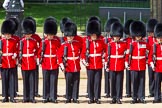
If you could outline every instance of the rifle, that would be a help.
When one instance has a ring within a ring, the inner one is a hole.
[[[154,42],[153,49],[153,59],[152,57],[153,61],[154,66],[156,66],[156,44]]]
[[[105,39],[105,44],[109,43],[108,42],[108,34],[106,32]]]
[[[130,66],[132,57],[133,47],[132,43],[130,43],[129,55],[128,66]]]
[[[124,24],[123,25],[126,23],[127,15],[126,11],[125,13],[124,11]],[[125,32],[124,31],[123,36],[125,40],[126,36]]]
[[[42,45],[41,57],[39,63],[40,64],[42,64],[43,59],[44,55],[45,47],[45,39],[44,34],[43,32]]]
[[[23,41],[21,39],[20,41],[19,45],[20,43],[19,52],[19,64],[22,64],[22,59],[23,47]]]
[[[111,51],[111,47],[109,43],[108,46],[108,57],[107,64],[107,68],[109,68],[110,59]]]
[[[61,44],[65,41],[64,38],[64,33],[62,33],[62,37],[60,37]]]
[[[67,65],[67,59],[68,47],[66,46],[64,46],[64,52],[63,59],[63,63],[66,68]]]
[[[0,64],[2,64],[2,40],[0,40]]]
[[[86,63],[89,63],[89,53],[90,47],[90,43],[87,37],[86,42]]]

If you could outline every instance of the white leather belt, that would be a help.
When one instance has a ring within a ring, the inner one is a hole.
[[[50,55],[44,54],[44,57],[56,57],[56,55]]]
[[[144,56],[132,56],[132,59],[144,59],[146,57]]]
[[[114,58],[124,58],[124,55],[112,55],[109,57]]]
[[[72,60],[76,60],[80,58],[78,57],[67,57],[67,59]]]
[[[155,59],[159,60],[162,60],[162,57],[158,57]]]
[[[13,56],[15,54],[11,53],[3,53],[2,56]]]
[[[35,55],[33,54],[24,54],[21,56],[26,57],[30,57]]]
[[[91,57],[101,56],[101,54],[89,54],[90,58]]]

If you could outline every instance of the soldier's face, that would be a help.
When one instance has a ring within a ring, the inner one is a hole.
[[[27,38],[29,38],[33,35],[31,34],[25,34],[26,39]]]
[[[9,39],[10,37],[11,39],[11,34],[6,33],[5,35],[4,33],[5,38]]]
[[[141,36],[137,36],[136,38],[135,36],[135,40],[139,41],[143,39],[142,38]]]
[[[149,32],[148,35],[149,36],[154,36],[154,33],[153,32]]]
[[[162,43],[162,38],[157,38],[158,43]]]
[[[75,36],[67,36],[67,41],[72,41],[74,37]]]
[[[116,41],[116,42],[120,40],[120,37],[116,36],[113,37],[114,41]]]
[[[47,34],[47,37],[50,41],[53,37],[53,35],[51,34]]]
[[[91,37],[92,40],[96,40],[97,39],[97,35],[96,34],[92,34]]]

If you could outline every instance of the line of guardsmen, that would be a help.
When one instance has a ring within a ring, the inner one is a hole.
[[[102,69],[104,68],[105,82],[105,90],[106,98],[111,97],[112,99],[111,104],[122,104],[121,100],[123,95],[123,87],[124,71],[126,68],[126,97],[132,97],[131,104],[140,103],[146,103],[145,98],[145,76],[146,66],[148,63],[149,85],[149,97],[154,97],[153,103],[161,103],[161,84],[162,62],[162,24],[155,19],[150,19],[146,25],[141,21],[127,20],[123,27],[119,19],[115,17],[108,19],[105,25],[105,37],[101,35],[101,21],[97,16],[93,16],[88,19],[86,29],[86,36],[83,38],[77,35],[77,25],[68,17],[63,18],[60,23],[60,27],[63,37],[61,38],[57,37],[57,20],[53,17],[48,17],[44,23],[43,38],[41,39],[36,33],[36,21],[31,17],[27,17],[21,22],[23,36],[21,38],[14,35],[17,30],[19,22],[14,18],[7,19],[2,23],[1,32],[2,34],[0,42],[0,60],[2,83],[2,95],[4,98],[1,102],[11,102],[16,103],[15,97],[17,96],[18,88],[18,83],[17,66],[21,67],[23,80],[23,103],[29,102],[36,103],[35,96],[39,96],[38,91],[38,79],[39,74],[38,70],[39,64],[42,69],[43,77],[43,103],[52,102],[57,104],[57,88],[59,68],[64,72],[66,83],[66,93],[65,97],[66,99],[65,103],[79,103],[78,99],[79,97],[80,69],[80,59],[87,69],[87,91],[89,100],[88,104],[95,103],[100,104],[101,92]],[[123,31],[127,37],[123,39]]]

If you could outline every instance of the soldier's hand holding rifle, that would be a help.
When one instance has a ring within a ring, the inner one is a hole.
[[[108,53],[107,51],[108,55],[107,58],[107,62],[105,62],[105,65],[104,65],[107,72],[109,72],[110,59],[111,53],[111,47],[109,43],[108,44]]]
[[[153,71],[155,71],[156,59],[156,44],[153,44],[153,57],[152,55],[153,62],[150,63],[151,66]]]
[[[83,59],[82,62],[84,66],[89,66],[89,64],[85,61],[87,60]]]
[[[60,69],[61,67],[62,72],[65,72],[65,68],[67,65],[67,59],[68,47],[66,46],[64,46],[64,52],[63,59],[63,63],[60,64]]]
[[[82,62],[84,66],[89,66],[89,53],[90,47],[90,43],[87,37],[86,42],[86,60],[84,59],[83,58]]]
[[[64,71],[65,73],[65,68],[62,62],[60,65],[59,65],[63,73]]]
[[[3,55],[2,50],[2,40],[0,40],[0,67],[2,67],[2,53]]]
[[[130,68],[132,57],[133,46],[131,42],[130,44],[130,47],[128,51],[127,49],[127,53],[129,53],[129,55],[128,62],[125,62],[125,66],[127,70],[130,70]]]

